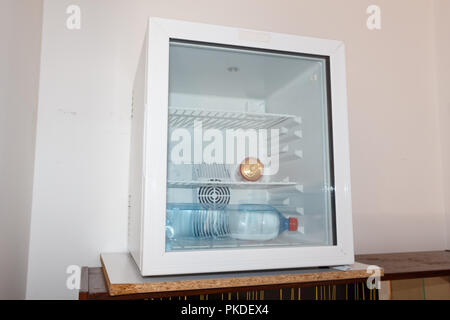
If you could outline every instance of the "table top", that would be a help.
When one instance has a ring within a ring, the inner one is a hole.
[[[450,251],[445,251],[414,252],[402,253],[374,254],[358,255],[355,257],[357,261],[370,265],[374,265],[381,266],[384,270],[384,275],[381,280],[395,280],[421,278],[446,276],[450,276]]]
[[[373,273],[367,271],[367,265],[358,263],[348,266],[344,270],[333,268],[295,269],[218,273],[163,276],[147,277],[142,277],[133,259],[129,253],[106,253],[101,255],[101,260],[109,293],[111,295],[122,295],[144,293],[200,290],[217,289],[215,288],[259,287],[284,284],[312,283],[328,281],[359,279],[366,279]]]

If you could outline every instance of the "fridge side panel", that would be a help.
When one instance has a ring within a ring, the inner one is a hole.
[[[146,36],[136,73],[133,90],[133,102],[131,118],[130,166],[129,181],[129,211],[128,234],[128,248],[140,269],[142,266],[142,225],[144,207],[143,201],[144,185],[144,160],[145,156],[144,143],[146,96],[146,83],[147,51],[148,41]]]
[[[142,249],[141,262],[141,273],[145,275],[150,273],[146,271],[153,266],[157,266],[159,259],[163,258],[164,253],[165,235],[166,184],[167,172],[167,158],[168,114],[167,108],[168,104],[169,40],[169,36],[164,28],[157,19],[149,19],[148,37],[145,90],[147,94],[144,124],[144,168],[143,172],[144,182],[144,194],[142,215],[141,244]]]

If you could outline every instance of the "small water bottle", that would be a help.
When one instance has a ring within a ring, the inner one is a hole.
[[[194,204],[177,204],[172,205],[168,205],[166,220],[166,237],[169,239],[203,239],[212,238],[216,239],[225,238],[230,238],[240,240],[268,241],[276,238],[282,233],[286,231],[297,231],[298,227],[298,220],[294,217],[285,218],[279,211],[272,207],[267,205],[253,204],[246,204],[235,206],[228,206],[222,210],[206,209]]]

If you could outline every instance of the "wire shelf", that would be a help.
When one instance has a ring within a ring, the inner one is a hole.
[[[293,115],[262,113],[240,112],[233,111],[211,110],[192,108],[181,108],[169,107],[169,128],[181,128],[194,127],[194,121],[201,121],[202,127],[206,129],[265,129],[274,127],[288,120],[292,120],[298,123],[301,123],[301,118]]]
[[[264,189],[269,188],[292,187],[297,187],[302,186],[295,182],[257,182],[235,181],[194,181],[196,180],[188,181],[183,181],[167,180],[167,186],[171,188],[196,188],[206,186],[221,186],[235,188],[243,188],[256,189],[260,188]]]

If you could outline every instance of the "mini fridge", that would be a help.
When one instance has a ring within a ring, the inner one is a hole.
[[[150,18],[147,32],[137,69],[133,92],[131,137],[128,233],[129,249],[143,276],[184,274],[315,267],[349,264],[354,262],[352,229],[345,62],[344,44],[339,41],[155,18]]]

